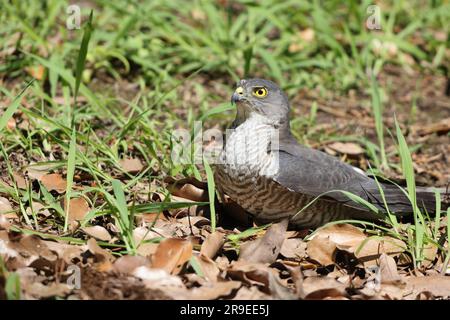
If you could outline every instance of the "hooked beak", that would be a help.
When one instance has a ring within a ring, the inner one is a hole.
[[[243,95],[244,91],[242,87],[240,85],[235,91],[232,96],[231,99],[231,103],[234,104],[235,104],[240,101],[243,100]]]

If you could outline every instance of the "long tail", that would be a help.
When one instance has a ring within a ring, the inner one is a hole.
[[[411,202],[403,191],[396,186],[384,184],[383,186],[384,192],[384,197],[388,207],[391,212],[402,215],[405,214],[409,214],[413,212],[413,208]],[[436,194],[433,188],[416,187],[416,199],[417,205],[420,209],[424,210],[429,214],[434,214],[436,211]],[[447,210],[450,206],[450,191],[444,188],[436,189],[440,193],[441,203],[441,210]],[[386,210],[381,193],[379,191],[374,193],[369,193],[367,196],[372,203],[380,209],[384,211]]]

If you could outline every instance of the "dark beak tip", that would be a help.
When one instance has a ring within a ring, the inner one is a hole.
[[[231,98],[231,102],[232,104],[236,104],[240,99],[240,97],[237,93],[233,93],[232,97]]]

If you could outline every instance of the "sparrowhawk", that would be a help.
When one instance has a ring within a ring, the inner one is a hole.
[[[320,151],[300,145],[291,133],[289,118],[290,107],[286,94],[273,82],[262,79],[241,80],[232,96],[232,101],[237,107],[236,118],[227,132],[225,145],[221,153],[220,162],[215,169],[215,178],[218,191],[227,195],[260,222],[271,222],[289,218],[293,227],[317,227],[330,221],[351,218],[371,220],[376,219],[377,215],[362,204],[353,201],[341,190],[358,196],[372,204],[382,213],[386,210],[384,204],[385,200],[390,211],[399,214],[412,213],[411,203],[402,190],[396,186],[385,183],[379,183],[367,175],[363,171]],[[429,213],[435,211],[435,196],[433,192],[424,188],[417,188],[417,202],[420,207],[426,208]],[[383,188],[384,200],[379,187]],[[317,200],[311,203],[318,196]]]

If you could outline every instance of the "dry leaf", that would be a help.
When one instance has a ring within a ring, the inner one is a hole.
[[[137,253],[142,256],[146,257],[151,255],[156,252],[158,245],[159,244],[155,243],[144,242],[145,240],[149,240],[160,237],[160,235],[159,234],[144,227],[138,227],[133,230],[133,234],[134,242],[136,243],[137,247]]]
[[[202,254],[200,254],[197,260],[203,272],[204,277],[209,281],[216,282],[220,273],[220,271],[215,262],[208,257]]]
[[[311,42],[313,41],[315,37],[315,33],[313,29],[309,28],[306,29],[299,32],[299,36],[303,41],[307,42]]]
[[[398,255],[406,250],[406,244],[400,240],[390,237],[375,237],[369,238],[359,229],[349,224],[336,224],[318,230],[311,241],[307,243],[307,252],[309,257],[323,265],[332,264],[334,261],[336,249],[342,250],[355,255],[366,266],[376,264],[376,259],[378,259],[382,253],[393,255]]]
[[[0,215],[4,215],[13,212],[13,209],[8,199],[4,198],[5,197],[0,197]]]
[[[316,299],[335,298],[346,297],[347,295],[345,288],[346,286],[332,278],[328,277],[309,277],[304,279],[302,283],[302,291],[304,295],[304,299]]]
[[[146,266],[146,267],[150,267],[150,262],[147,258],[139,256],[133,256],[127,255],[119,258],[114,262],[113,267],[113,271],[120,273],[131,274],[139,267]]]
[[[330,265],[334,263],[336,248],[336,244],[327,237],[315,237],[307,243],[307,249],[306,251],[309,258],[325,266]]]
[[[98,264],[97,267],[98,271],[105,272],[109,271],[112,269],[112,265],[111,261],[115,260],[114,259],[114,258],[110,252],[106,250],[101,248],[97,243],[97,242],[94,238],[90,238],[87,242],[87,249],[93,254],[95,258],[94,262]]]
[[[326,146],[340,153],[344,154],[355,155],[359,155],[364,153],[364,149],[359,146],[358,144],[350,142],[344,142],[346,143],[339,142],[335,142]]]
[[[102,241],[109,241],[112,239],[110,234],[109,233],[104,227],[100,226],[96,225],[98,226],[85,227],[81,229],[84,232],[88,235]]]
[[[394,283],[401,281],[400,275],[398,273],[397,266],[395,261],[394,258],[384,253],[380,255],[380,267],[381,283],[385,284]]]
[[[377,260],[383,253],[395,256],[397,256],[406,250],[406,244],[402,241],[398,239],[386,236],[384,237],[377,237],[368,239],[364,244],[362,242],[346,250],[347,251],[355,254],[355,255],[360,261],[364,263],[364,266],[375,265]]]
[[[22,174],[18,172],[14,172],[13,175],[15,181],[18,188],[21,189],[26,190],[27,188],[27,183],[25,179]]]
[[[422,266],[425,268],[429,267],[434,261],[435,260],[437,256],[438,250],[437,246],[430,243],[430,244],[425,245],[423,249],[424,261],[422,261]]]
[[[25,170],[27,173],[28,177],[39,180],[51,170],[56,168],[57,166],[53,163],[45,163],[41,164],[29,163],[31,164],[27,166]]]
[[[288,219],[284,219],[284,220],[269,227],[263,237],[256,240],[245,243],[241,246],[239,257],[239,261],[244,261],[256,263],[273,263],[276,259],[280,251],[285,238],[285,233],[287,229],[288,223]]]
[[[29,207],[27,207],[26,211],[28,215],[32,215],[34,211],[35,214],[42,214],[47,217],[51,215],[50,211],[42,204],[40,202],[36,202],[34,200],[31,204],[33,205]]]
[[[27,294],[37,298],[38,298],[63,297],[67,295],[67,294],[71,292],[71,288],[67,284],[63,283],[52,283],[48,285],[44,285],[43,283],[39,282],[33,282],[25,286],[24,290],[26,290]]]
[[[302,258],[306,257],[306,246],[307,248],[306,241],[305,243],[302,239],[296,238],[287,238],[289,239],[285,239],[281,248],[280,253],[286,258],[291,259],[295,259]]]
[[[57,253],[58,257],[64,260],[66,264],[71,265],[69,264],[73,264],[73,260],[74,258],[78,258],[79,259],[84,250],[82,246],[76,245],[72,245],[64,243],[61,243],[53,241],[43,241],[50,251]]]
[[[142,279],[146,287],[151,290],[158,289],[162,290],[164,293],[174,299],[189,299],[189,292],[187,292],[186,288],[182,281],[180,277],[171,275],[166,271],[162,269],[157,269],[149,268],[145,266],[141,266],[134,270],[133,275],[138,278]]]
[[[25,70],[33,77],[38,80],[42,80],[44,76],[45,69],[42,65],[38,65],[36,66],[26,67]]]
[[[449,132],[450,130],[450,118],[446,118],[439,121],[440,122],[435,122],[431,124],[427,125],[419,125],[413,126],[412,130],[416,131],[418,135],[427,135],[435,133],[441,134],[445,134]]]
[[[136,158],[127,158],[120,160],[119,164],[124,171],[130,173],[136,173],[141,171],[144,167],[140,159]]]
[[[273,298],[286,300],[289,299],[296,299],[295,295],[287,288],[282,283],[276,271],[264,264],[258,263],[248,263],[245,261],[235,261],[227,271],[227,275],[234,279],[241,281],[249,285],[255,285],[260,286],[263,291],[272,295]]]
[[[416,294],[426,292],[430,292],[433,296],[438,297],[450,297],[450,277],[442,276],[427,276],[425,277],[410,277],[406,278],[407,289],[411,290]]]
[[[209,198],[207,190],[207,185],[204,183],[194,178],[187,178],[178,180],[174,180],[172,177],[167,177],[164,181],[169,184],[167,188],[171,193],[172,195],[180,197],[184,199],[188,199],[197,202],[205,202],[209,201]]]
[[[201,247],[200,253],[210,258],[214,258],[223,245],[225,240],[224,238],[224,234],[220,232],[216,231],[207,236]]]
[[[188,299],[199,300],[213,300],[229,296],[233,293],[232,292],[238,289],[242,286],[242,283],[237,281],[225,281],[227,282],[222,282],[208,283],[200,287],[192,289],[189,293],[187,297]]]
[[[3,214],[0,214],[0,230],[3,229],[9,230],[9,229],[11,226],[11,224]],[[0,245],[2,240],[0,238]],[[2,251],[0,248],[0,253],[2,253]]]
[[[164,221],[168,221],[168,220],[163,213],[159,212],[155,212],[153,213],[147,213],[136,215],[136,219],[142,219],[138,221],[141,223],[142,222],[150,224],[150,225],[154,223],[159,219]]]
[[[205,12],[200,9],[196,8],[195,8],[191,10],[191,15],[194,20],[198,21],[202,21],[206,20],[207,16],[206,16]]]
[[[56,254],[48,248],[45,242],[38,237],[34,235],[26,235],[21,238],[19,242],[15,248],[20,252],[26,252],[30,255],[34,255],[38,257],[41,257],[49,261],[54,261],[58,258]]]
[[[56,191],[59,193],[64,193],[66,190],[67,185],[67,181],[59,174],[54,173],[56,174],[46,174],[42,176],[41,176],[40,180],[45,187],[48,191]]]
[[[14,130],[16,127],[16,121],[12,116],[7,122],[6,128],[10,131]]]
[[[269,300],[273,299],[271,296],[259,290],[258,289],[257,287],[253,286],[250,287],[242,286],[238,291],[233,299],[234,300]]]
[[[152,258],[152,268],[160,268],[166,270],[168,273],[177,274],[180,272],[184,264],[191,258],[192,254],[193,247],[191,242],[186,240],[171,238],[164,240],[159,244],[155,253]]]

